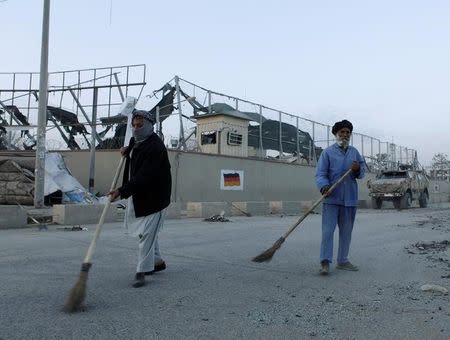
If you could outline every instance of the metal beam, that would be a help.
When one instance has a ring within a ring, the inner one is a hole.
[[[0,106],[7,112],[8,112],[14,121],[20,125],[23,124],[15,117],[14,113],[9,110],[4,103],[0,100]],[[31,139],[34,142],[36,142],[36,139],[28,132],[26,132],[27,137]],[[24,126],[26,125],[21,125]]]
[[[178,147],[176,148],[180,148],[180,146],[182,146],[184,151],[186,149],[186,145],[185,141],[183,124],[182,117],[181,97],[179,96],[181,95],[180,91],[179,80],[178,76],[175,76],[175,80],[176,86],[177,97],[179,117],[179,121],[180,125],[179,130],[179,138]]]
[[[69,140],[62,129],[57,122],[54,117],[50,117],[49,119],[51,120],[57,129],[69,148],[70,148],[70,144]]]
[[[88,116],[85,111],[83,107],[79,101],[76,95],[73,90],[74,89],[69,89],[69,91],[74,99],[77,105],[84,116],[88,124],[92,126],[92,122],[89,120]],[[102,141],[100,137],[94,131],[95,137],[100,144]]]
[[[114,73],[114,77],[117,84],[117,86],[120,96],[122,100],[122,103],[125,99],[125,98],[120,85],[120,81],[119,81],[117,73]]]
[[[279,158],[281,161],[283,153],[282,138],[282,114],[283,113],[279,112]]]
[[[263,137],[262,128],[262,107],[260,104],[259,109],[260,113],[259,126],[259,144],[260,154],[260,158],[263,158],[263,144],[262,135]]]

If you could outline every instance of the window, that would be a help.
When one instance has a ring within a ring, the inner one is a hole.
[[[206,132],[202,132],[201,135],[201,143],[202,145],[209,144],[217,144],[216,131],[208,131]]]
[[[237,133],[232,132],[228,132],[227,144],[236,146],[242,144],[242,135]]]
[[[384,179],[402,178],[408,178],[408,174],[406,172],[396,171],[390,171],[388,172],[382,173],[379,178]]]

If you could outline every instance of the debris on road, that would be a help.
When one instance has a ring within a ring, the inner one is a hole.
[[[446,240],[442,240],[444,241],[437,241],[425,242],[421,241],[416,243],[415,246],[417,249],[422,250],[426,250],[430,249],[439,251],[443,251],[447,249],[446,248],[450,246],[450,241]]]
[[[57,228],[57,230],[66,231],[88,231],[88,228],[84,227],[82,227],[79,225],[77,226],[67,227],[63,227]]]
[[[225,212],[223,211],[218,215],[212,215],[211,217],[203,219],[205,220],[203,221],[210,222],[230,222],[230,220],[225,217],[224,216]]]
[[[426,291],[442,293],[442,294],[447,295],[448,293],[448,289],[442,286],[437,285],[433,284],[426,284],[424,285],[423,285],[419,288],[423,291]]]

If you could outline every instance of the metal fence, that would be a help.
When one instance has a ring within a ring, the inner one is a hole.
[[[140,97],[146,82],[146,67],[143,63],[138,65],[128,65],[53,72],[49,72],[48,105],[53,107],[62,109],[69,114],[74,114],[76,118],[59,120],[53,116],[48,115],[47,131],[47,149],[63,149],[68,147],[69,131],[75,125],[84,125],[86,133],[78,133],[74,139],[81,149],[90,147],[90,139],[87,135],[97,134],[91,130],[101,124],[100,118],[116,115],[115,108],[119,106],[127,96]],[[0,72],[0,125],[7,126],[8,132],[7,141],[7,148],[22,148],[23,143],[33,143],[34,139],[33,132],[37,125],[39,93],[39,72],[16,72],[10,73]],[[14,129],[24,125],[29,125],[27,132],[14,133]],[[100,138],[96,138],[98,143]]]
[[[249,133],[249,145],[251,139],[256,140],[257,148],[256,157],[273,159],[285,162],[293,162],[310,164],[314,165],[318,159],[321,151],[335,142],[335,138],[331,131],[332,126],[324,123],[305,118],[300,115],[289,113],[257,103],[214,91],[208,89],[181,78],[176,77],[169,82],[172,86],[179,86],[183,93],[191,98],[195,98],[196,102],[205,108],[206,113],[211,113],[215,104],[220,103],[226,104],[231,108],[239,111],[254,114],[255,119],[250,122]],[[351,145],[357,148],[365,160],[370,171],[377,171],[383,169],[395,169],[400,164],[407,164],[413,166],[417,165],[417,155],[416,150],[402,146],[354,131],[351,137]],[[187,100],[178,104],[178,118],[172,119],[170,128],[166,125],[166,129],[173,133],[169,138],[173,141],[167,145],[201,151],[195,141],[189,143],[186,132],[195,128],[195,107]],[[270,129],[265,129],[266,121],[272,122]],[[183,146],[183,141],[188,146]]]
[[[245,113],[252,117],[248,131],[249,157],[267,158],[280,161],[314,165],[323,149],[334,143],[330,125],[305,118],[300,114],[293,114],[258,103],[210,90],[176,76],[167,83],[168,87],[175,88],[174,97],[175,111],[169,116],[165,117],[163,124],[157,124],[157,128],[165,137],[167,147],[202,152],[196,138],[197,114],[211,113],[216,104],[224,104],[232,110]],[[79,134],[74,139],[81,150],[95,147],[105,138],[114,134],[112,130],[97,131],[96,126],[101,124],[100,119],[116,114],[114,108],[122,103],[125,97],[132,96],[141,99],[138,105],[142,108],[149,109],[155,106],[154,101],[160,99],[156,91],[149,95],[142,96],[146,80],[146,65],[127,65],[121,66],[54,72],[49,73],[49,94],[48,105],[64,109],[75,114],[77,120],[76,124],[87,127],[86,134]],[[17,107],[26,119],[31,131],[37,122],[39,74],[34,72],[20,72],[18,73],[0,73],[0,108],[3,112],[0,123],[12,127],[23,124],[10,112],[13,106]],[[373,171],[398,167],[399,163],[414,165],[418,162],[415,150],[354,131],[351,137],[351,144],[358,149],[366,161],[368,168]],[[71,141],[64,137],[65,131],[71,128],[71,123],[50,119],[47,128],[47,146],[49,150],[66,149]],[[13,147],[13,133],[9,132],[7,147]],[[29,139],[33,140],[33,133],[27,131]],[[21,138],[27,138],[25,134],[20,132]]]

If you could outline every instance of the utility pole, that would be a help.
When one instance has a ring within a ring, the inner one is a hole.
[[[97,136],[96,126],[97,116],[98,93],[98,87],[94,87],[93,92],[92,118],[91,123],[91,138],[90,161],[89,184],[89,192],[94,193],[95,170],[95,156],[96,146],[95,144]]]
[[[48,87],[48,56],[49,32],[50,0],[44,0],[42,33],[41,56],[39,94],[38,118],[37,141],[35,163],[35,181],[34,204],[35,208],[44,208],[44,191],[45,169],[45,154],[46,150],[45,146],[46,138],[47,107]]]
[[[177,95],[178,108],[179,116],[179,125],[180,123],[179,130],[179,138],[178,145],[177,149],[183,148],[184,151],[186,149],[186,145],[185,141],[183,123],[182,118],[182,114],[181,99],[180,94],[179,77],[175,76],[176,89]]]

